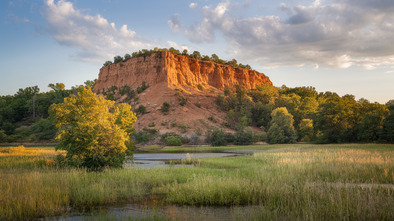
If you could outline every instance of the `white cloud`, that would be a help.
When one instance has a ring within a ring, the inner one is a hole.
[[[172,32],[176,33],[179,32],[181,27],[180,16],[179,14],[176,14],[172,15],[168,21],[168,24]]]
[[[72,3],[65,0],[60,0],[56,2],[53,0],[47,0],[46,3],[45,17],[47,21],[47,30],[59,44],[71,47],[77,48],[78,50],[77,58],[85,61],[96,62],[104,62],[105,60],[109,60],[115,55],[122,55],[122,53],[127,53],[144,48],[152,47],[149,42],[136,35],[135,31],[129,29],[126,24],[122,25],[120,29],[117,29],[115,23],[110,23],[99,14],[94,16],[82,13],[80,10],[76,9]]]
[[[172,47],[176,49],[181,51],[181,52],[186,49],[188,51],[190,51],[189,47],[184,45],[180,45],[172,41],[167,41],[167,45],[170,47]]]
[[[355,65],[371,69],[384,65],[394,65],[394,0],[378,0],[374,1],[364,0],[333,0],[321,1],[317,0],[309,5],[289,6],[285,4],[279,5],[278,9],[285,13],[287,17],[271,16],[260,16],[237,18],[231,12],[239,9],[231,6],[229,1],[221,2],[215,7],[205,6],[201,7],[193,6],[201,15],[200,24],[187,26],[183,33],[194,43],[215,42],[215,32],[221,32],[225,38],[230,51],[236,51],[238,56],[267,66],[288,65],[302,65],[309,62],[317,67],[324,65],[345,68]]]
[[[196,8],[197,7],[197,3],[190,3],[189,6],[191,8]]]

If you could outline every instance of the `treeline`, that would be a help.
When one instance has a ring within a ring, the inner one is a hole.
[[[212,54],[211,56],[205,55],[201,55],[199,51],[195,51],[192,53],[190,55],[186,49],[181,52],[178,50],[172,47],[168,49],[165,48],[161,49],[156,47],[156,48],[148,50],[149,49],[144,49],[140,50],[137,52],[133,52],[131,55],[127,53],[123,57],[119,56],[115,56],[113,61],[106,61],[103,65],[103,67],[113,64],[126,61],[132,58],[149,56],[154,53],[160,52],[166,50],[174,54],[182,55],[190,58],[197,59],[205,61],[210,61],[221,64],[233,66],[231,67],[238,67],[250,70],[252,70],[251,66],[248,64],[245,65],[240,63],[235,59],[228,61],[219,58],[217,54]]]
[[[255,126],[259,127],[266,132],[266,138],[269,143],[291,143],[299,141],[322,143],[365,142],[383,142],[394,143],[394,100],[389,101],[387,104],[372,103],[365,99],[361,99],[356,101],[353,95],[340,96],[331,92],[319,93],[312,87],[303,87],[289,88],[285,86],[278,88],[267,86],[261,86],[253,90],[245,90],[239,86],[233,89],[226,88],[223,96],[219,95],[217,100],[218,104],[227,114],[225,126],[242,132],[248,126]]]
[[[77,88],[80,86],[75,86],[70,89],[65,89],[65,85],[61,83],[47,85],[51,90],[47,92],[40,92],[39,86],[28,87],[24,89],[20,89],[16,94],[12,95],[0,96],[0,143],[13,142],[28,142],[49,141],[53,140],[56,133],[56,129],[54,124],[48,117],[49,115],[48,110],[51,105],[55,103],[62,103],[65,97],[67,97],[71,94],[76,94]],[[84,86],[88,86],[93,87],[96,80],[92,81],[86,81]]]

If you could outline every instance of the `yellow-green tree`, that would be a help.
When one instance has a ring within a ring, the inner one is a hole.
[[[57,140],[59,141],[57,149],[67,150],[66,159],[66,163],[78,166],[87,167],[91,169],[96,169],[108,166],[117,167],[121,167],[125,159],[127,150],[126,143],[130,142],[129,137],[133,129],[133,124],[137,119],[135,115],[131,110],[130,105],[126,104],[115,105],[115,102],[106,100],[102,97],[98,97],[92,92],[90,87],[79,87],[77,95],[71,95],[67,98],[65,98],[63,103],[53,104],[50,108],[50,114],[55,123],[58,130]]]

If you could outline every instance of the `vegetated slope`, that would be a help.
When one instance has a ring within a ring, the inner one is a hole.
[[[256,71],[213,62],[190,58],[182,55],[173,54],[165,50],[143,57],[137,57],[101,68],[97,82],[94,88],[95,93],[107,95],[111,93],[117,102],[127,102],[131,104],[136,112],[140,112],[135,127],[137,131],[145,128],[158,130],[162,132],[172,131],[180,133],[194,133],[198,135],[203,134],[207,129],[224,128],[225,115],[216,104],[218,94],[222,94],[225,87],[232,88],[239,84],[246,89],[252,89],[260,85],[273,85],[267,76]],[[128,87],[140,93],[120,93],[121,89]],[[162,111],[164,102],[169,104],[169,111]],[[146,84],[148,88],[142,86]]]

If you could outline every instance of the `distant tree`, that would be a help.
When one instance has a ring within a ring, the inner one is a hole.
[[[389,143],[394,143],[394,105],[390,105],[389,107],[390,113],[384,120],[382,129],[381,138],[383,140]]]
[[[84,82],[85,87],[89,87],[93,89],[97,81],[97,79],[93,79],[95,80],[88,80]]]
[[[301,140],[306,141],[310,141],[313,136],[314,131],[313,124],[313,120],[309,119],[302,119],[299,126],[298,139]]]
[[[120,56],[115,56],[114,58],[114,62],[112,63],[116,63],[115,64],[123,61],[123,58]]]
[[[213,146],[225,146],[227,145],[227,141],[224,133],[223,130],[216,129],[209,133],[208,132],[207,141],[207,142],[211,144]]]
[[[106,100],[101,97],[97,98],[93,93],[89,87],[80,87],[77,95],[71,95],[63,101],[65,103],[53,104],[50,108],[50,114],[58,129],[58,134],[57,138],[59,142],[56,148],[68,151],[65,158],[70,165],[86,167],[92,169],[99,169],[108,166],[121,167],[125,159],[127,148],[126,144],[129,144],[129,137],[133,129],[133,124],[137,119],[131,108],[129,104],[122,104],[115,106],[115,102]]]
[[[126,61],[132,58],[133,57],[129,54],[127,52],[124,56],[124,61]]]
[[[215,62],[218,62],[219,60],[219,59],[218,55],[214,54],[211,55],[211,60]]]
[[[187,56],[188,56],[188,51],[189,50],[185,49],[182,51],[182,55]]]
[[[103,67],[113,64],[113,62],[111,61],[106,61],[103,65]]]
[[[202,58],[200,52],[199,51],[195,51],[192,53],[192,57],[197,59],[201,59]]]
[[[293,125],[294,122],[293,117],[287,110],[285,107],[279,107],[281,108],[276,108],[271,114],[272,119],[270,123],[270,127],[268,131],[268,138],[270,143],[292,143],[296,142],[297,137],[296,132]]]

